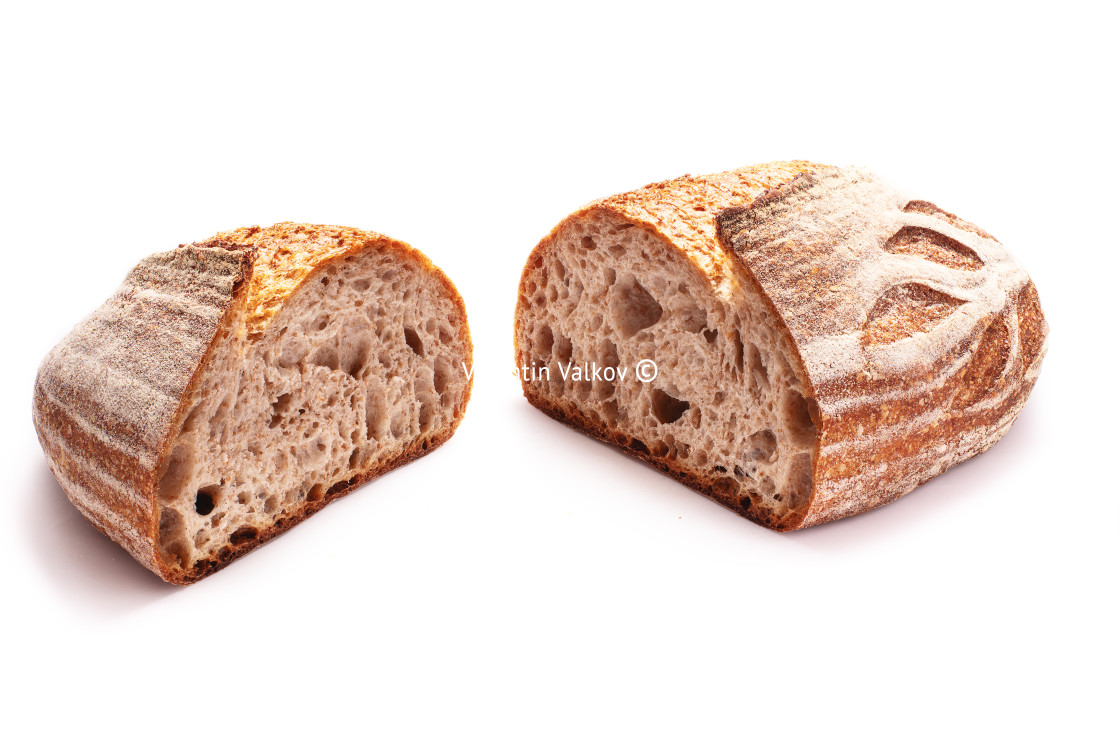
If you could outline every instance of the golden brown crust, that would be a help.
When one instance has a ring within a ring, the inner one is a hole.
[[[406,243],[378,233],[340,226],[285,222],[266,227],[252,226],[219,233],[198,245],[209,247],[243,246],[255,248],[257,255],[249,290],[248,332],[252,335],[261,331],[289,297],[297,291],[312,272],[321,268],[328,262],[338,261],[355,253],[374,247],[407,256],[420,262],[425,269],[438,277],[444,287],[455,300],[465,319],[466,313],[461,297],[448,277],[423,254]]]
[[[675,179],[650,184],[640,189],[594,201],[573,213],[540,242],[527,259],[526,272],[550,248],[563,224],[589,214],[603,212],[625,221],[643,226],[676,247],[709,276],[714,285],[727,278],[727,258],[719,243],[716,218],[722,210],[748,204],[768,190],[777,187],[819,166],[805,160],[767,163],[716,174],[694,177],[688,175]]]

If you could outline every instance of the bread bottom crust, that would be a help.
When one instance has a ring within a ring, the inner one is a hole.
[[[781,517],[760,506],[748,497],[741,498],[721,490],[714,479],[691,470],[676,459],[655,456],[643,449],[644,445],[622,432],[590,418],[577,410],[565,408],[553,401],[542,397],[527,385],[523,384],[523,393],[529,403],[548,416],[584,434],[615,447],[627,455],[641,461],[710,499],[759,525],[782,532],[798,528],[804,516],[804,510]]]
[[[165,580],[178,585],[189,585],[214,573],[299,524],[332,503],[390,471],[406,465],[430,453],[448,441],[457,429],[461,419],[429,437],[417,441],[392,458],[345,482],[336,484],[318,501],[305,501],[294,514],[282,517],[271,527],[259,533],[253,540],[231,548],[227,547],[220,551],[217,560],[201,560],[196,562],[192,570],[176,575],[159,574]]]
[[[270,528],[261,532],[252,540],[220,552],[217,560],[197,561],[191,570],[180,570],[159,560],[157,568],[151,568],[147,562],[141,564],[165,581],[178,585],[189,585],[209,576],[289,530],[332,503],[390,471],[406,465],[430,453],[448,441],[457,429],[459,420],[448,427],[414,444],[391,459],[344,483],[340,483],[343,487],[328,492],[319,501],[305,501],[295,514],[282,517]],[[67,491],[63,490],[71,504],[102,534],[112,541],[116,542],[97,520],[72,499]],[[47,458],[48,465],[57,481],[58,477],[53,460]]]
[[[740,502],[738,497],[722,493],[711,478],[688,470],[675,459],[658,457],[642,450],[640,443],[620,431],[588,417],[576,410],[563,407],[554,401],[542,397],[527,385],[523,383],[523,393],[529,403],[548,416],[584,434],[615,447],[627,455],[642,461],[697,492],[757,524],[781,532],[806,528],[827,522],[817,521],[804,523],[812,503],[797,512],[784,516],[779,516],[756,505],[749,497]],[[1004,409],[1010,416],[1003,427],[980,449],[963,457],[937,473],[925,476],[911,489],[863,507],[859,510],[831,521],[858,515],[891,503],[955,466],[983,453],[999,442],[1018,418],[1038,378],[1032,377],[1021,382],[1008,399]]]

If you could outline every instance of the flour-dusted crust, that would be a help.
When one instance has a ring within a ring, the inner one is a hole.
[[[70,500],[93,524],[155,573],[166,576],[158,551],[154,491],[156,472],[180,415],[185,393],[193,386],[220,330],[230,324],[244,302],[253,259],[252,248],[231,246],[227,249],[185,248],[153,255],[141,261],[104,305],[83,321],[47,355],[38,371],[33,398],[33,420],[49,465]]]
[[[39,370],[33,403],[34,421],[50,467],[72,501],[92,523],[168,582],[189,583],[217,570],[378,475],[425,454],[448,439],[461,421],[470,392],[471,346],[462,299],[445,275],[409,245],[378,234],[342,227],[289,223],[236,230],[142,260],[115,294],[50,352]]]
[[[882,505],[995,443],[1009,428],[1037,378],[1047,330],[1034,285],[998,242],[982,230],[924,200],[908,200],[865,172],[791,161],[666,182],[595,202],[566,218],[531,254],[522,277],[515,326],[518,367],[554,367],[576,358],[633,364],[641,357],[657,358],[663,372],[654,383],[611,386],[525,379],[522,385],[529,402],[563,422],[616,445],[759,523],[785,531],[855,514]]]
[[[813,497],[799,527],[860,513],[893,500],[953,466],[990,448],[1006,433],[1021,410],[1039,372],[1047,330],[1033,283],[1002,245],[989,234],[926,201],[909,200],[869,174],[850,169],[822,169],[797,178],[744,207],[725,210],[718,219],[725,244],[746,267],[788,327],[811,385],[819,421]]]

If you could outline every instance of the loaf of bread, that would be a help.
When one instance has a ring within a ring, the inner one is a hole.
[[[592,203],[564,219],[531,253],[522,275],[515,319],[516,358],[526,399],[544,413],[633,454],[754,521],[779,530],[796,529],[856,514],[892,501],[933,477],[992,446],[1011,427],[1039,373],[1047,332],[1035,286],[993,236],[927,201],[908,199],[864,171],[786,161],[696,178],[684,177]],[[657,365],[657,378],[644,383],[636,375],[643,359]],[[580,374],[590,365],[615,369],[613,380]]]
[[[471,388],[472,348],[463,301],[448,278],[418,251],[389,237],[344,227],[285,223],[266,228],[244,228],[143,259],[109,300],[74,329],[43,361],[34,387],[33,418],[48,464],[71,500],[92,523],[166,581],[183,584],[200,579],[279,534],[365,482],[436,448],[452,435],[462,418]]]

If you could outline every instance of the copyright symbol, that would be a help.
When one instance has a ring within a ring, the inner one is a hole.
[[[638,380],[644,383],[648,383],[654,380],[658,374],[658,368],[655,362],[649,359],[643,359],[636,365],[636,376]]]

